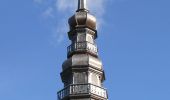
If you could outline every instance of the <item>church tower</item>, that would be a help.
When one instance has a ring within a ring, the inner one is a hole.
[[[61,78],[64,85],[64,89],[63,89],[57,93],[58,97],[58,100],[108,100],[108,97],[106,89],[104,88],[102,83],[105,79],[105,75],[102,67],[102,63],[99,58],[98,55],[98,51],[97,46],[95,42],[96,37],[97,39],[96,19],[94,16],[89,13],[89,11],[86,6],[86,0],[78,0],[78,8],[75,14],[70,18],[68,22],[70,27],[70,31],[68,32],[68,36],[71,42],[71,45],[67,47],[67,59],[62,65],[62,67]]]

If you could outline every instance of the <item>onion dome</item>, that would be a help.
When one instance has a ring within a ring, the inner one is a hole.
[[[73,30],[77,28],[87,28],[85,27],[92,29],[92,30],[96,30],[96,19],[93,15],[89,14],[89,10],[88,12],[86,5],[86,0],[79,0],[78,5],[78,9],[75,14],[75,15],[72,16],[69,20],[70,30]]]

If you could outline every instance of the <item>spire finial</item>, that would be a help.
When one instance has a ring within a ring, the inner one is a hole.
[[[78,10],[77,11],[83,10],[87,10],[87,7],[86,0],[78,0]]]

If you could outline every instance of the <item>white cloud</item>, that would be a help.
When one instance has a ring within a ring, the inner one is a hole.
[[[71,0],[73,1],[69,0],[57,0],[56,2],[56,6],[58,11],[68,11],[69,12],[74,10],[76,6],[76,2],[79,0]],[[71,2],[70,3],[70,1],[71,1]]]
[[[54,5],[54,3],[48,7],[47,8],[42,14],[45,18],[52,17],[57,18],[57,15],[63,16],[61,18],[57,20],[56,31],[53,32],[53,37],[57,39],[57,44],[62,42],[63,40],[67,38],[68,37],[64,36],[65,33],[66,35],[69,28],[67,24],[66,26],[68,18],[74,14],[74,13],[77,9],[78,4],[78,0],[52,0],[56,3]],[[87,0],[87,4],[89,11],[90,9],[91,14],[95,15],[97,19],[97,24],[99,28],[103,22],[104,24],[103,14],[104,16],[105,10],[105,3],[109,0]],[[45,0],[33,0],[38,3],[42,3],[44,1],[48,2]],[[61,24],[62,23],[64,24]]]
[[[53,15],[54,9],[51,7],[47,8],[42,14],[42,16],[45,18],[52,17],[56,17]]]
[[[67,36],[66,36],[68,31],[68,27],[69,28],[67,24],[67,20],[63,19],[59,21],[58,22],[56,26],[56,30],[55,28],[53,32],[54,41],[56,38],[56,41],[58,44],[62,42]]]
[[[95,14],[96,17],[102,17],[105,11],[105,4],[107,0],[87,0],[87,5],[89,10],[94,14]],[[68,12],[72,12],[73,14],[73,10],[74,12],[77,8],[77,3],[78,5],[77,1],[79,0],[72,0],[72,3],[71,1],[70,3],[71,0],[57,0],[56,4],[57,10],[63,12],[67,11]]]

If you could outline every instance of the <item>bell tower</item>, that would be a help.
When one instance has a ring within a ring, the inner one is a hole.
[[[63,89],[57,93],[58,95],[58,100],[108,100],[108,97],[106,89],[104,88],[102,84],[105,79],[105,76],[104,71],[102,67],[102,63],[100,60],[98,56],[98,51],[96,43],[95,42],[96,37],[97,39],[96,19],[94,16],[90,14],[88,8],[87,10],[86,0],[78,0],[78,8],[75,14],[70,18],[68,22],[70,27],[70,31],[68,33],[69,40],[71,41],[71,45],[67,47],[67,59],[62,65],[62,67],[61,78],[64,85],[64,89]]]

